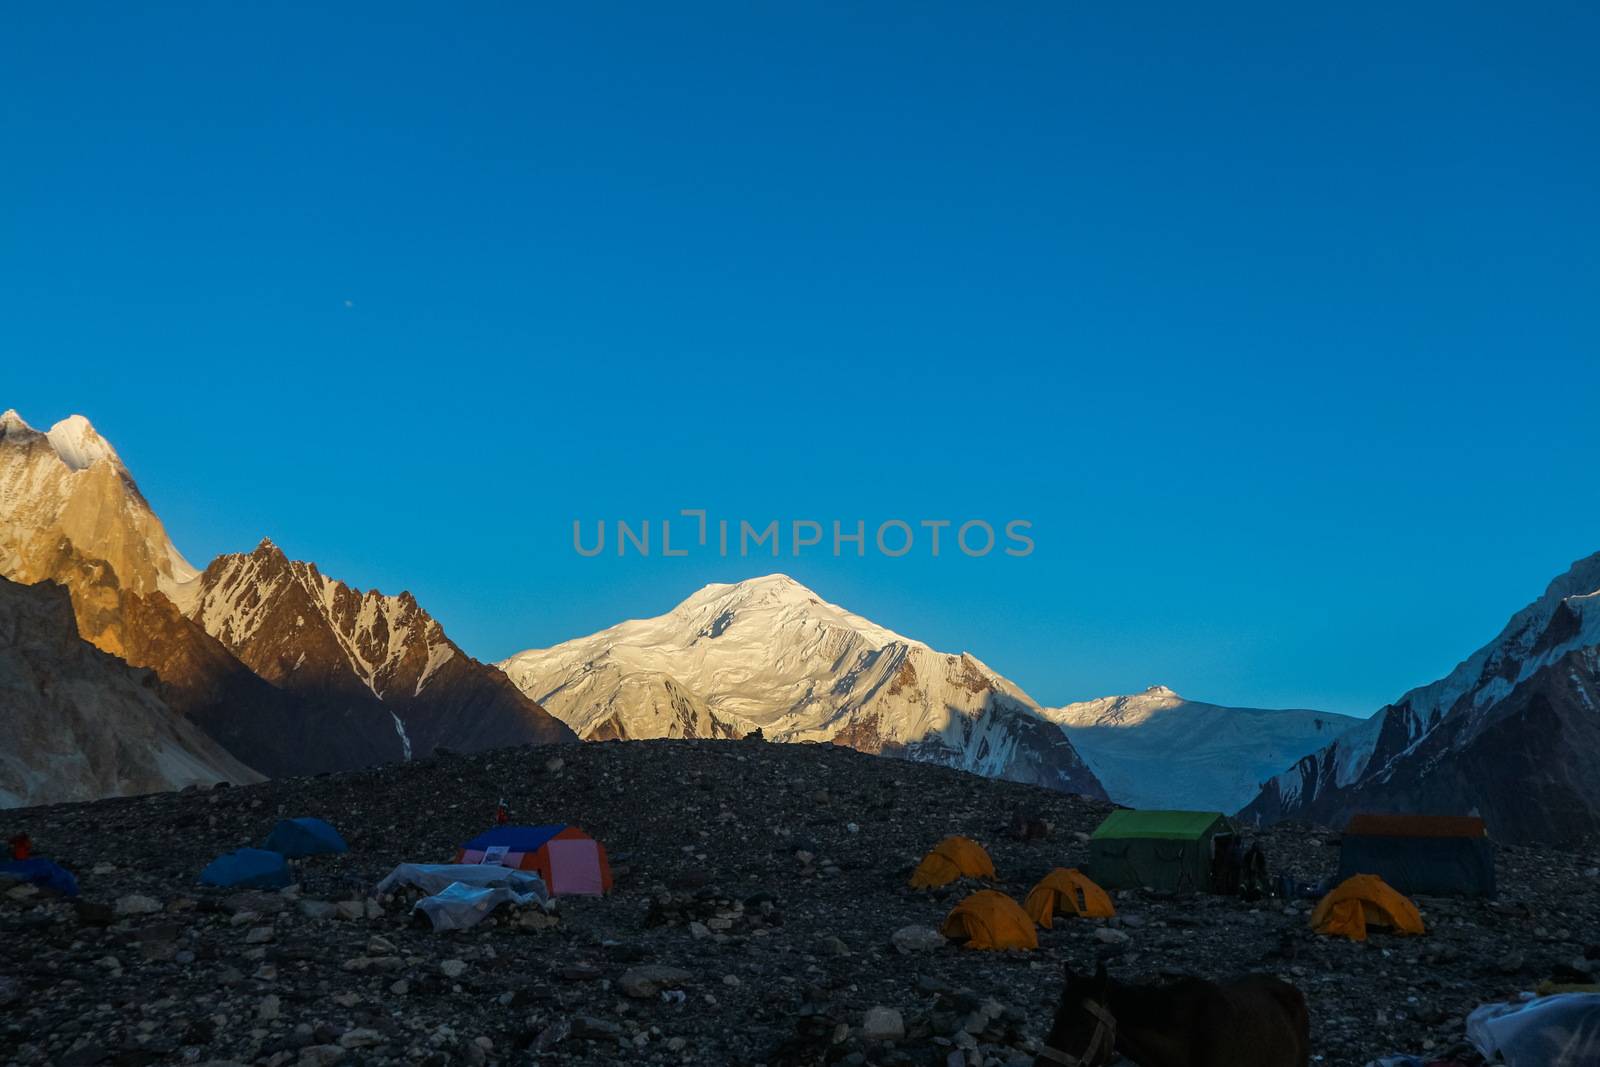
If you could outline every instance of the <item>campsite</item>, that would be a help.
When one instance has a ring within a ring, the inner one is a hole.
[[[1067,962],[1083,973],[1102,958],[1119,981],[1144,982],[1175,972],[1215,978],[1261,969],[1295,983],[1310,1004],[1312,1049],[1322,1065],[1361,1065],[1386,1054],[1466,1058],[1463,1020],[1473,1008],[1549,982],[1583,979],[1600,967],[1600,860],[1593,854],[1498,846],[1496,896],[1416,897],[1426,934],[1406,937],[1375,927],[1364,941],[1312,932],[1313,899],[1265,900],[1115,888],[1083,918],[1058,900],[1034,950],[986,951],[950,943],[936,931],[969,894],[992,889],[1020,905],[1055,870],[1092,871],[1091,837],[1113,811],[1111,804],[820,745],[664,741],[446,755],[354,773],[7,812],[7,819],[78,878],[75,901],[16,884],[0,892],[0,923],[10,958],[0,981],[0,1060],[39,1064],[241,1063],[904,1064],[1029,1064],[1047,1031]],[[607,895],[557,895],[552,912],[508,907],[461,931],[414,923],[402,896],[368,894],[400,864],[449,864],[492,829],[503,797],[513,824],[548,828],[541,837],[602,843],[614,884]],[[217,857],[262,846],[286,818],[325,819],[349,847],[291,860],[293,887],[285,891],[202,887],[198,874]],[[1313,883],[1339,875],[1338,835],[1291,823],[1257,835],[1276,869]],[[979,843],[997,878],[912,889],[912,872],[946,836]],[[1020,809],[1050,824],[1044,839],[1022,840],[1008,831]]]

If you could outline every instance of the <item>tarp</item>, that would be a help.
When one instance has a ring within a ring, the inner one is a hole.
[[[469,885],[459,882],[452,882],[437,893],[418,901],[412,909],[427,915],[435,931],[470,928],[483,920],[498,906],[508,903],[518,906],[533,904],[542,906],[546,903],[541,882],[539,892],[519,893],[505,886],[490,887]]]
[[[1600,993],[1570,993],[1541,998],[1521,1003],[1501,1003],[1482,1005],[1469,1015],[1466,1024],[1467,1039],[1485,1058],[1497,1062],[1497,1054],[1508,1067],[1587,1067],[1600,1062]]]
[[[1115,908],[1108,894],[1099,886],[1075,868],[1056,868],[1037,884],[1025,900],[1024,909],[1033,922],[1044,928],[1053,928],[1053,917],[1058,914],[1072,914],[1081,917],[1111,917],[1115,915]]]
[[[1495,852],[1482,820],[1474,817],[1367,815],[1353,816],[1341,840],[1339,878],[1372,873],[1405,894],[1484,896],[1495,895]]]
[[[914,871],[910,880],[910,886],[918,889],[941,887],[963,877],[994,879],[996,874],[992,861],[985,850],[973,840],[962,836],[950,836],[942,840],[927,854]]]
[[[321,854],[342,853],[347,852],[347,845],[333,826],[321,819],[307,817],[283,820],[276,825],[264,844],[264,849],[280,853],[289,859]]]
[[[995,890],[980,890],[963,899],[949,914],[940,928],[940,933],[952,940],[964,941],[966,948],[990,950],[1031,950],[1039,947],[1034,922],[1022,908],[1008,896]]]
[[[1318,903],[1312,913],[1310,923],[1316,933],[1328,936],[1342,936],[1359,941],[1366,940],[1369,926],[1388,927],[1393,933],[1404,935],[1422,935],[1425,931],[1420,914],[1414,903],[1378,878],[1370,875],[1356,875],[1339,884]]]
[[[527,871],[495,865],[473,864],[400,864],[376,886],[379,893],[388,893],[401,886],[415,887],[427,894],[436,894],[455,883],[478,887],[505,887],[519,893],[535,893],[542,899],[547,899],[548,895],[544,882],[537,874]]]
[[[1212,836],[1218,832],[1227,832],[1228,824],[1224,813],[1211,811],[1147,810],[1120,809],[1112,812],[1094,831],[1090,838],[1189,840],[1198,840]]]
[[[286,860],[283,855],[275,851],[245,848],[217,858],[204,868],[199,878],[202,884],[226,888],[241,887],[267,889],[283,888],[291,883]]]
[[[22,881],[42,886],[66,896],[77,896],[78,886],[72,874],[51,860],[43,858],[30,859],[9,861],[0,865],[0,873]]]

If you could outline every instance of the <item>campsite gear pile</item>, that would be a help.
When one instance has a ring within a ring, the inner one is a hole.
[[[534,908],[541,917],[554,908],[549,893],[539,874],[499,865],[471,864],[401,864],[376,885],[381,900],[399,900],[410,903],[412,912],[426,919],[434,930],[460,930],[475,926],[500,907],[509,905],[513,911]],[[523,925],[544,927],[548,923],[531,921]]]
[[[1566,993],[1519,1002],[1483,1005],[1470,1014],[1466,1022],[1467,1038],[1482,1056],[1510,1067],[1589,1067],[1600,1062],[1600,993]]]

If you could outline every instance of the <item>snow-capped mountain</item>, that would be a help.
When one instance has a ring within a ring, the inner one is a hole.
[[[1535,601],[1514,615],[1501,633],[1443,678],[1409,692],[1371,718],[1266,783],[1242,814],[1265,822],[1291,817],[1338,825],[1357,809],[1480,814],[1495,835],[1511,840],[1571,842],[1600,832],[1600,557],[1599,553],[1576,563]]]
[[[1308,710],[1273,710],[1231,707],[1187,700],[1166,686],[1154,686],[1138,694],[1108,697],[1041,710],[1045,717],[1061,725],[1115,802],[1133,807],[1236,811],[1254,798],[1263,779],[1361,722],[1353,717]]]
[[[970,655],[942,654],[825,601],[786,575],[772,575],[732,584],[709,584],[663,616],[621,623],[594,635],[515,655],[500,665],[514,683],[587,739],[740,736],[759,729],[768,741],[837,743],[865,751],[949,765],[987,775],[1104,797],[1104,791],[1060,729],[1040,716],[1038,707],[1023,691]]]
[[[180,588],[198,574],[176,549],[112,446],[82,416],[74,415],[57,423],[45,434],[33,429],[12,409],[0,416],[0,573],[27,583],[48,576],[40,560],[51,556],[62,537],[109,563],[117,572],[125,589],[142,594],[158,590],[181,600]]]
[[[364,593],[322,574],[315,564],[291,560],[275,545],[264,539],[252,553],[221,555],[201,573],[189,615],[262,678],[284,690],[342,704],[369,722],[381,722],[379,734],[368,739],[379,758],[420,757],[441,746],[465,751],[505,745],[576,740],[573,732],[512,684],[500,670],[467,656],[408,592],[388,597],[372,589]]]
[[[0,807],[66,802],[177,789],[193,784],[227,781],[243,784],[261,779],[161,700],[153,676],[93,647],[79,636],[67,591],[49,582],[26,586],[0,577],[0,751]]]

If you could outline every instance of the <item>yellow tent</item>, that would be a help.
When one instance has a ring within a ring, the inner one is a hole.
[[[1332,890],[1318,903],[1311,917],[1311,925],[1318,934],[1347,937],[1359,941],[1366,941],[1368,925],[1387,927],[1399,935],[1422,935],[1425,931],[1420,914],[1414,903],[1375,875],[1357,874],[1347,879]]]
[[[1034,923],[1020,906],[1005,894],[992,890],[982,890],[965,897],[947,916],[939,931],[948,939],[964,941],[967,948],[994,950],[1018,949],[1027,950],[1037,949],[1038,943]]]
[[[1041,927],[1049,928],[1053,927],[1053,917],[1058,914],[1072,914],[1082,917],[1110,917],[1115,915],[1115,908],[1110,898],[1102,888],[1076,869],[1055,868],[1028,895],[1024,907],[1031,919]]]
[[[950,836],[939,842],[923,859],[913,873],[910,882],[911,887],[920,889],[944,886],[962,877],[995,879],[996,874],[992,861],[982,846],[966,837]]]

